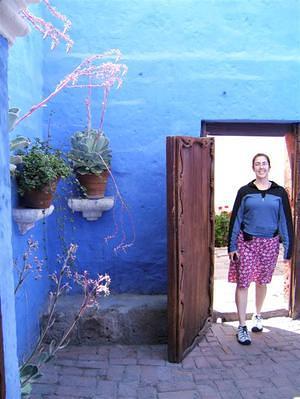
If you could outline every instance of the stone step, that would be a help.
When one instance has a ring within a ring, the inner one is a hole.
[[[167,342],[167,295],[143,295],[121,294],[101,298],[100,303],[98,307],[94,306],[87,309],[75,328],[70,337],[70,344],[91,344],[91,345],[116,343],[121,344],[161,344]],[[57,306],[55,317],[56,321],[47,337],[47,343],[53,339],[57,340],[61,337],[63,333],[72,322],[80,306],[82,298],[80,295],[65,295]],[[43,316],[42,321],[44,326],[46,317],[47,316]]]

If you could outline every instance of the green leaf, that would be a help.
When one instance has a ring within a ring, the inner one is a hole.
[[[28,394],[29,396],[32,390],[32,386],[31,383],[26,383],[26,385],[22,387],[21,388],[21,394],[22,398],[24,398],[28,397]]]
[[[39,364],[44,363],[47,361],[48,356],[49,356],[47,352],[44,352],[40,353],[40,354],[37,359],[37,363]]]
[[[51,340],[49,347],[49,355],[52,355],[55,349],[56,343],[56,341],[55,340]]]
[[[14,131],[16,120],[18,119],[20,110],[19,108],[10,108],[8,112],[8,130],[10,133],[13,129]]]
[[[11,140],[10,141],[10,150],[13,151],[22,149],[26,148],[30,145],[30,141],[27,137],[21,136],[17,136],[17,137]]]
[[[21,381],[26,381],[26,380],[31,378],[35,375],[38,374],[38,367],[35,365],[29,364],[21,368],[20,371],[21,384],[23,382]]]
[[[10,157],[10,163],[16,165],[22,163],[22,156],[18,155],[13,155],[11,156]]]

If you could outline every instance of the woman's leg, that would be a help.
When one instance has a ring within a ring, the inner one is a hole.
[[[248,292],[248,288],[239,288],[238,286],[236,287],[235,298],[240,326],[245,326],[246,324],[246,312],[247,306]]]
[[[266,296],[267,290],[267,286],[265,285],[261,285],[257,283],[256,284],[256,314],[259,315],[260,315],[263,304]]]

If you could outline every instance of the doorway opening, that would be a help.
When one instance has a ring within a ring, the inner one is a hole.
[[[251,162],[254,155],[261,152],[269,155],[271,160],[270,179],[285,187],[290,196],[291,203],[294,203],[292,196],[292,169],[290,161],[291,157],[289,145],[289,135],[292,129],[291,125],[272,123],[243,123],[221,122],[204,122],[202,126],[202,135],[215,138],[215,230],[218,237],[216,241],[214,264],[214,295],[213,306],[215,319],[220,318],[225,321],[232,321],[237,319],[235,300],[235,284],[227,283],[227,277],[229,262],[227,250],[220,239],[220,225],[222,230],[226,224],[226,219],[229,219],[237,190],[242,186],[254,179]],[[271,284],[268,285],[268,291],[263,310],[264,317],[281,316],[288,316],[291,302],[291,264],[283,264],[283,248],[281,243],[278,260]],[[254,284],[250,284],[247,314],[249,318],[255,312],[255,295]]]

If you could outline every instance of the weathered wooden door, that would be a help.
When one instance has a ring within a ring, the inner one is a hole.
[[[214,154],[214,138],[178,137],[167,137],[167,201],[168,223],[168,361],[173,362],[180,362],[201,338],[212,321],[213,303],[214,230],[214,170],[213,166]]]
[[[298,238],[300,235],[300,131],[299,124],[293,124],[290,132],[285,135],[290,164],[292,185],[290,194],[292,202],[294,225],[294,246],[293,257],[291,263],[290,296],[290,315],[294,318],[300,318],[300,247],[298,242]]]

